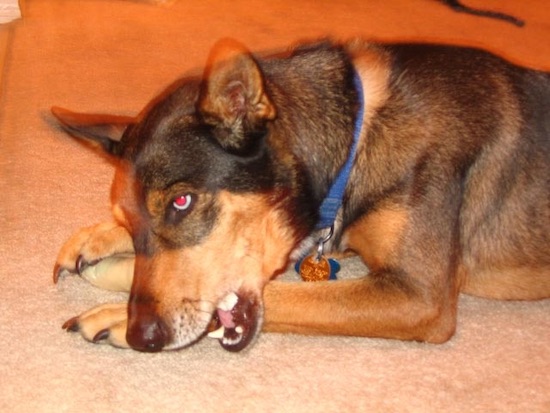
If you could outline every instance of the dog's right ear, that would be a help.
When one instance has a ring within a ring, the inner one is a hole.
[[[128,126],[136,122],[135,118],[123,116],[106,115],[98,114],[85,114],[73,112],[59,107],[52,107],[51,111],[66,131],[73,136],[80,139],[84,139],[112,155],[116,156],[120,156],[120,141],[124,132]]]
[[[246,152],[249,147],[254,145],[258,132],[265,130],[266,123],[276,117],[276,110],[266,90],[264,77],[260,67],[250,52],[242,44],[230,39],[223,39],[214,46],[210,53],[205,71],[198,103],[198,110],[206,123],[216,126],[231,133],[219,133],[217,139],[222,146],[237,153]]]

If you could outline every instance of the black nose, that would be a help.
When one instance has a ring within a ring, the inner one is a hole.
[[[136,350],[146,352],[160,352],[168,342],[167,328],[163,321],[155,314],[139,312],[141,313],[135,317],[130,317],[126,338],[129,345]]]

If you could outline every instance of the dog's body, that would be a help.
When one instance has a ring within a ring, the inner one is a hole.
[[[54,113],[73,134],[95,140],[119,159],[112,194],[117,224],[104,224],[81,231],[62,248],[53,277],[77,272],[103,288],[132,288],[127,313],[125,305],[103,306],[71,320],[66,326],[95,341],[108,338],[112,344],[147,351],[182,348],[205,336],[214,313],[225,328],[219,339],[224,348],[235,351],[245,348],[261,327],[268,331],[382,337],[442,343],[455,332],[457,301],[460,292],[501,299],[543,299],[550,294],[550,75],[520,68],[479,50],[429,45],[374,45],[357,42],[341,46],[327,42],[303,46],[290,53],[257,61],[239,44],[224,41],[213,50],[203,78],[185,79],[136,119],[78,115],[55,108]],[[364,110],[356,156],[330,244],[334,251],[353,251],[362,257],[370,272],[361,279],[306,283],[270,281],[319,237],[315,229],[321,202],[350,152],[361,99]],[[363,98],[352,82],[356,72],[363,86]]]

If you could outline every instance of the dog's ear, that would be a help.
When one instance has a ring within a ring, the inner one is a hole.
[[[122,116],[77,113],[58,107],[52,107],[51,111],[66,131],[77,138],[84,139],[98,147],[109,154],[119,156],[120,154],[120,140],[124,132],[129,125],[135,123],[135,118]]]
[[[264,79],[260,68],[251,53],[241,44],[233,40],[226,39],[219,42],[213,47],[207,63],[198,104],[198,110],[206,123],[216,126],[218,130],[217,139],[223,147],[239,152],[246,149],[251,142],[265,127],[267,121],[276,118],[276,109],[266,91]]]

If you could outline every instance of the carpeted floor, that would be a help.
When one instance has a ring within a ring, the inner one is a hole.
[[[51,275],[54,260],[63,241],[79,227],[109,219],[109,189],[112,167],[55,128],[47,110],[54,104],[81,111],[135,114],[146,102],[178,76],[203,64],[210,46],[220,37],[236,37],[257,51],[280,48],[304,38],[357,36],[387,40],[420,40],[477,45],[496,51],[516,62],[550,70],[550,10],[545,1],[471,0],[467,4],[506,11],[526,19],[527,25],[522,30],[508,24],[455,13],[434,0],[320,0],[255,2],[234,0],[172,1],[159,6],[144,2],[96,0],[26,0],[26,16],[13,25],[4,71],[0,111],[0,337],[4,347],[0,356],[0,412],[498,412],[550,412],[550,300],[531,303],[497,302],[467,297],[461,298],[458,333],[449,343],[438,346],[378,339],[300,336],[263,334],[252,349],[241,354],[225,353],[215,341],[204,341],[185,351],[147,354],[92,345],[60,329],[64,320],[101,301],[124,300],[124,296],[100,291],[73,277],[54,287]],[[356,261],[345,262],[344,271],[349,277],[363,271]]]

